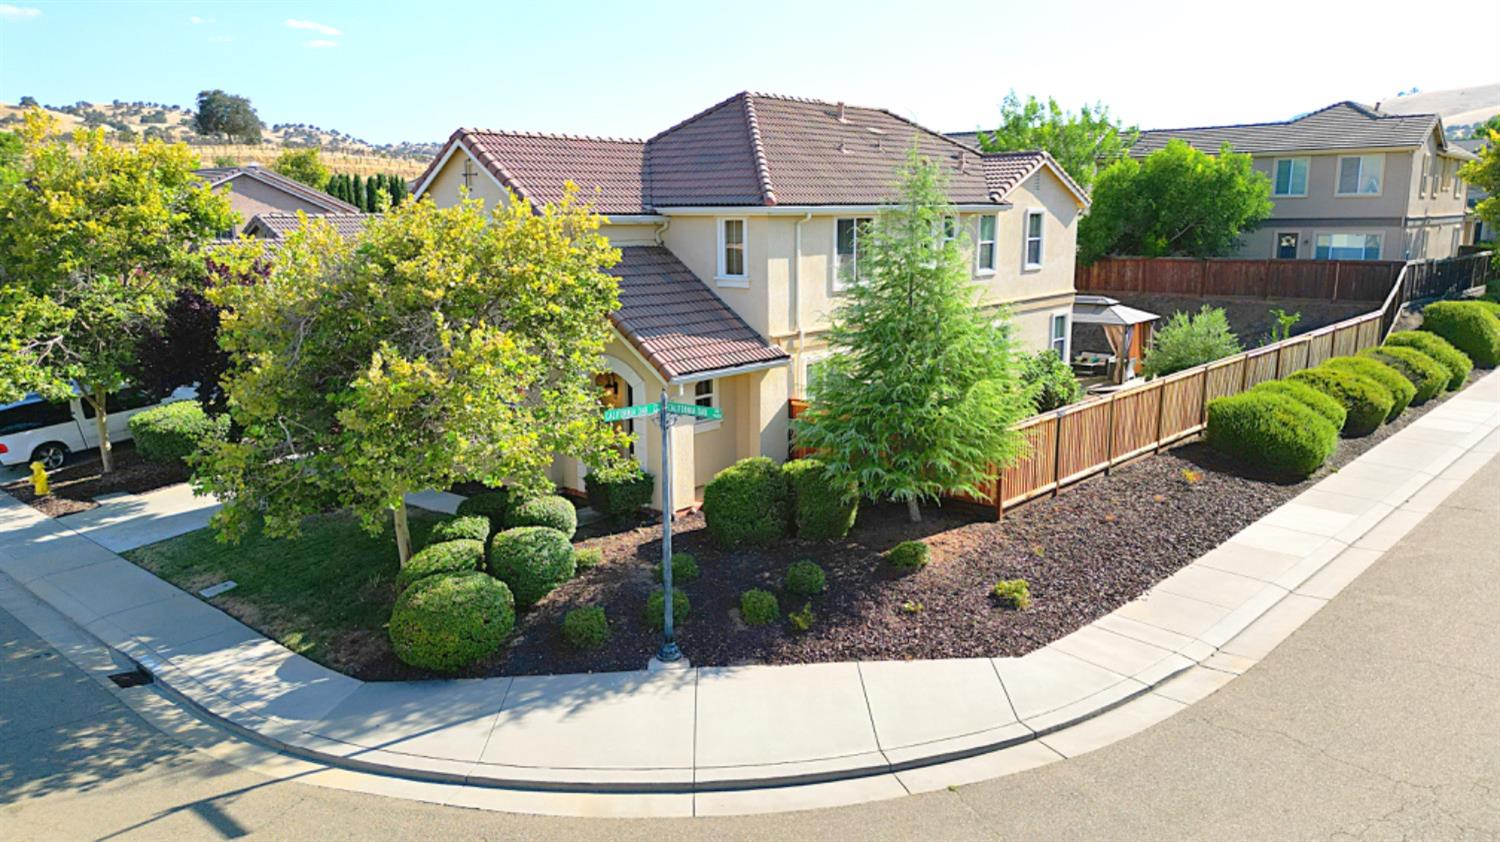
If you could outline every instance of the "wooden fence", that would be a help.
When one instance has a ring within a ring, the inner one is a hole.
[[[1267,299],[1309,299],[1381,302],[1406,264],[1400,261],[1340,261],[1106,257],[1088,266],[1077,265],[1074,281],[1079,292],[1125,292],[1206,297],[1245,297]]]

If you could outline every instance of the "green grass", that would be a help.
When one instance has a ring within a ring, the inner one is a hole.
[[[238,544],[219,543],[213,529],[202,529],[124,553],[125,557],[191,593],[229,579],[238,583],[234,589],[209,601],[252,627],[301,654],[336,669],[349,669],[371,656],[373,649],[388,648],[384,631],[395,596],[394,581],[399,565],[390,525],[377,536],[370,535],[346,512],[308,518],[298,538],[280,539],[267,537],[256,528]],[[408,508],[414,550],[423,547],[432,528],[449,517],[420,509]]]

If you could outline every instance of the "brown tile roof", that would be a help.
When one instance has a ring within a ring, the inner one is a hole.
[[[761,337],[667,249],[659,246],[631,246],[621,248],[621,261],[609,271],[619,279],[620,309],[610,316],[618,331],[667,379],[732,367],[788,359],[787,354]]]
[[[462,144],[491,175],[520,198],[541,205],[561,199],[565,182],[570,180],[579,187],[582,198],[592,201],[597,211],[606,214],[645,214],[643,165],[644,141],[635,140],[463,128],[456,131],[413,184],[422,185],[440,167],[455,144]]]
[[[1019,184],[1043,168],[1050,168],[1060,180],[1086,202],[1086,193],[1046,151],[1019,151],[1018,152],[986,153],[982,160],[983,172],[988,189],[995,195],[1006,196]]]
[[[301,224],[299,214],[292,212],[269,212],[255,215],[245,224],[244,233],[248,236],[261,237],[266,239],[279,240],[299,228]],[[361,213],[329,213],[327,214],[302,214],[309,220],[323,220],[331,224],[341,237],[348,239],[358,236],[370,219],[374,216]]]
[[[214,187],[242,176],[249,177],[316,205],[329,212],[340,213],[359,213],[359,208],[322,191],[317,190],[265,167],[248,165],[246,166],[201,168],[193,172],[209,182]]]
[[[1254,154],[1283,151],[1310,151],[1366,148],[1414,147],[1422,144],[1439,123],[1439,116],[1432,114],[1392,115],[1358,103],[1345,101],[1287,121],[1265,123],[1143,131],[1131,151],[1132,156],[1143,156],[1164,147],[1170,139],[1180,138],[1201,151],[1215,153],[1226,142],[1237,152]]]

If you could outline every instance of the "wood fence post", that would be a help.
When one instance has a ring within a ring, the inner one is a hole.
[[[1204,260],[1199,263],[1200,270],[1199,274],[1198,297],[1206,297],[1206,291],[1208,283],[1209,265],[1208,260]]]
[[[1054,420],[1054,457],[1052,479],[1054,497],[1060,493],[1060,480],[1061,474],[1060,465],[1062,433],[1062,421],[1067,416],[1060,411]]]
[[[1262,276],[1262,297],[1268,300],[1271,296],[1271,289],[1270,276],[1272,268],[1272,260],[1268,258],[1263,261],[1264,270]]]
[[[1333,270],[1331,301],[1337,301],[1339,292],[1340,269],[1341,261],[1334,261]]]
[[[1163,382],[1157,387],[1158,407],[1155,434],[1155,452],[1159,452],[1162,444],[1162,430],[1164,418],[1164,412],[1166,400],[1165,389],[1165,383]]]
[[[1115,436],[1115,413],[1116,398],[1119,393],[1112,393],[1109,398],[1109,412],[1108,419],[1105,473],[1109,474],[1111,470],[1114,456],[1113,451]]]
[[[1206,425],[1206,405],[1208,400],[1209,368],[1205,367],[1202,374],[1202,383],[1200,405],[1199,425]]]

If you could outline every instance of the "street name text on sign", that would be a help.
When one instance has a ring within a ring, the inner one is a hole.
[[[667,402],[666,407],[667,411],[674,414],[690,416],[703,419],[714,420],[722,419],[722,411],[717,408],[693,404],[674,402]]]
[[[651,404],[637,405],[605,410],[603,417],[605,422],[612,422],[660,413],[661,407],[659,403],[649,403]]]

